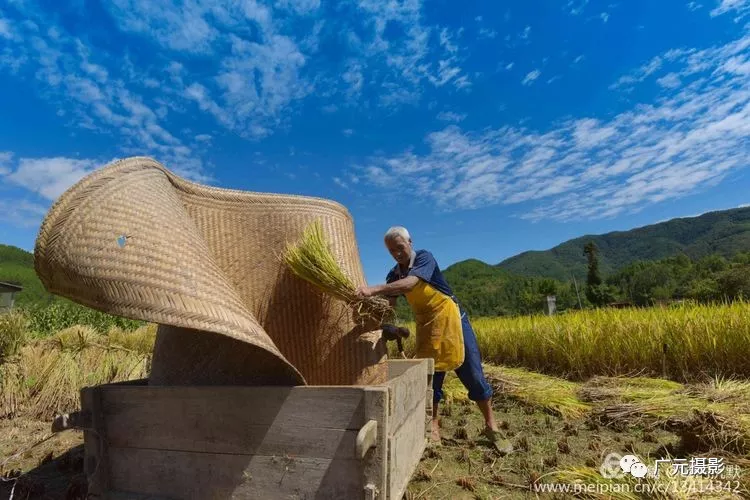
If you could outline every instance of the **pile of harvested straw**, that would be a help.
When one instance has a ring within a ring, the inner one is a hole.
[[[75,326],[62,330],[52,337],[32,342],[21,348],[19,353],[12,360],[0,365],[0,417],[12,417],[23,414],[47,420],[57,413],[74,410],[80,406],[79,392],[82,387],[146,377],[150,370],[151,353],[155,337],[156,325],[149,325],[129,332],[114,328],[106,335],[100,334],[88,326]]]
[[[585,384],[578,392],[582,400],[595,405],[590,417],[599,423],[616,427],[656,426],[665,428],[679,435],[685,448],[696,450],[723,450],[745,456],[750,455],[750,419],[745,410],[749,405],[750,397],[746,391],[747,383],[738,381],[717,381],[713,383],[686,386],[672,381],[651,378],[597,377]]]
[[[387,299],[377,297],[359,298],[356,294],[356,289],[354,283],[342,270],[333,256],[326,241],[320,221],[316,221],[307,228],[298,242],[287,246],[283,259],[286,264],[295,275],[305,280],[324,292],[346,303],[356,314],[360,321],[380,324],[393,321],[396,316]]]
[[[581,385],[560,378],[549,376],[519,368],[511,368],[496,366],[488,366],[486,369],[488,378],[498,396],[510,397],[524,404],[540,408],[565,418],[574,418],[582,416],[591,409],[591,405],[578,399],[575,393]]]

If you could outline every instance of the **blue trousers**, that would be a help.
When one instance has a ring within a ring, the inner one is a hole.
[[[493,392],[491,387],[487,381],[483,372],[481,356],[475,334],[471,325],[467,314],[462,311],[462,328],[465,352],[465,359],[461,366],[454,371],[468,391],[468,398],[473,401],[480,401],[488,399],[492,396]],[[437,404],[442,399],[443,395],[442,387],[445,379],[446,372],[435,372],[433,376],[433,404]]]

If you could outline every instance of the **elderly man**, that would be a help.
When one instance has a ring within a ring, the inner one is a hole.
[[[391,227],[385,235],[385,246],[397,263],[387,275],[386,284],[360,287],[357,292],[362,297],[378,295],[388,297],[394,306],[398,296],[404,295],[414,314],[416,325],[416,358],[434,358],[435,372],[433,379],[433,390],[432,441],[440,441],[438,413],[439,402],[442,398],[442,387],[446,372],[453,369],[467,390],[469,399],[477,403],[485,419],[485,428],[482,434],[489,439],[500,452],[508,453],[512,450],[512,446],[501,434],[497,427],[491,407],[492,390],[485,378],[481,363],[481,356],[473,329],[465,312],[462,312],[457,300],[431,253],[425,250],[414,251],[409,231],[402,227]]]

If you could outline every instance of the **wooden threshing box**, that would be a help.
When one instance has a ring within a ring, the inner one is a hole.
[[[84,427],[86,473],[89,481],[89,491],[100,498],[137,499],[401,499],[424,450],[432,401],[431,380],[434,366],[432,360],[388,360],[388,382],[380,386],[300,386],[296,387],[194,386],[150,386],[143,380],[85,388],[81,391],[82,411],[70,417]]]

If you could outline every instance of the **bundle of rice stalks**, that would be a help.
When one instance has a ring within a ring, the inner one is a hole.
[[[664,427],[681,437],[681,446],[687,450],[709,450],[720,449],[743,455],[750,453],[750,417],[726,398],[720,403],[696,395],[702,393],[699,386],[686,387],[678,383],[660,379],[613,377],[597,377],[583,386],[579,392],[582,399],[596,405],[589,418],[599,423],[620,429],[635,427]],[[725,392],[742,386],[725,386]],[[744,395],[735,392],[733,397],[741,399]]]
[[[70,352],[65,350],[51,350],[46,353],[42,362],[42,370],[35,379],[29,391],[31,395],[29,403],[29,410],[32,416],[41,419],[48,419],[58,413],[69,412],[79,407],[80,402],[79,391],[82,386],[82,373],[74,355]]]
[[[3,413],[12,412],[16,415],[21,411],[37,418],[48,419],[58,413],[72,411],[80,406],[80,391],[83,387],[148,377],[150,369],[151,353],[155,331],[154,327],[145,327],[133,332],[113,331],[111,337],[100,334],[88,326],[74,326],[61,331],[52,337],[34,342],[24,347],[13,363],[0,364],[0,401]]]
[[[674,432],[680,436],[683,448],[690,450],[717,450],[742,457],[750,458],[750,415],[735,412],[729,413],[718,413],[713,411],[695,410],[690,418],[679,422],[674,428]]]
[[[17,354],[28,339],[30,322],[27,316],[20,311],[14,310],[6,313],[0,314],[0,362]]]
[[[596,377],[585,384],[579,391],[579,396],[585,401],[596,404],[596,410],[591,414],[593,418],[604,424],[618,424],[630,426],[641,425],[666,425],[671,428],[677,428],[684,422],[690,419],[696,410],[706,410],[723,413],[730,413],[734,411],[730,405],[709,402],[705,399],[689,395],[682,384],[667,380],[642,377]]]
[[[156,325],[150,324],[131,331],[127,331],[117,327],[112,327],[109,331],[106,339],[108,348],[119,349],[146,356],[152,354],[156,336]]]
[[[527,405],[540,408],[564,418],[575,418],[580,417],[591,410],[591,405],[580,400],[577,395],[580,384],[562,379],[533,372],[518,368],[511,368],[495,366],[486,366],[486,374],[496,393],[499,397],[506,396]]]
[[[80,352],[89,347],[102,346],[103,337],[93,327],[86,325],[76,325],[61,330],[46,341],[52,347],[59,350],[74,353]]]
[[[356,289],[352,281],[342,270],[333,256],[326,241],[320,221],[316,220],[304,231],[300,240],[295,244],[288,244],[282,259],[295,275],[305,280],[324,292],[346,303],[357,315],[361,321],[372,321],[381,324],[387,322],[392,322],[395,318],[395,314],[387,299],[379,297],[370,297],[362,299],[356,296]]]
[[[20,367],[17,362],[7,362],[0,365],[0,418],[11,418],[17,415],[20,410],[23,403],[26,399],[26,389],[23,383],[23,379]]]
[[[702,398],[712,402],[722,403],[723,402],[730,403],[744,413],[750,413],[750,381],[727,378],[717,377],[712,379],[708,382],[686,386],[684,392],[689,395]]]

